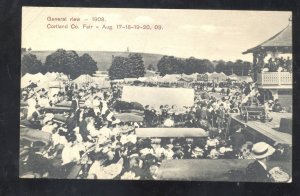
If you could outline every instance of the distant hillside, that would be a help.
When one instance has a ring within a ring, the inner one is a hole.
[[[97,51],[76,51],[80,56],[85,53],[88,53],[97,63],[98,69],[102,71],[107,70],[111,66],[112,60],[112,56],[124,56],[124,57],[128,56],[129,53],[127,52],[117,52]],[[146,69],[150,63],[156,67],[157,64],[163,55],[157,54],[143,53],[139,53],[142,55],[146,67]],[[36,55],[38,59],[39,59],[44,63],[46,59],[46,57],[54,51],[31,51],[32,54]]]

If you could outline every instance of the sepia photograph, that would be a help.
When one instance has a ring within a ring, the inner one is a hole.
[[[36,7],[22,7],[20,109],[19,178],[115,180],[202,181],[288,183],[292,182],[293,57],[292,36],[292,11],[273,11],[182,9],[159,9]]]

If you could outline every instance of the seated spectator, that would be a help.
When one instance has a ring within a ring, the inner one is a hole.
[[[274,112],[281,112],[283,108],[282,108],[281,104],[280,104],[278,99],[277,98],[274,102],[273,109]]]

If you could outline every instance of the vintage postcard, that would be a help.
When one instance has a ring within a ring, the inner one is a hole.
[[[292,12],[282,11],[195,10],[173,9],[68,8],[52,7],[22,7],[21,85],[20,106],[20,141],[19,178],[26,178],[140,180],[152,180],[262,182],[292,182],[292,105],[293,77],[292,34]]]

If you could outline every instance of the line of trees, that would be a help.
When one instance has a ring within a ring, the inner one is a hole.
[[[34,74],[38,73],[55,72],[63,73],[70,76],[71,79],[74,79],[83,74],[87,74],[91,75],[98,70],[97,63],[89,54],[85,53],[80,57],[75,51],[67,51],[63,49],[59,49],[52,53],[47,56],[44,64],[38,59],[36,55],[29,53],[24,54],[21,61],[21,71],[22,75],[27,73]]]
[[[200,73],[200,74],[208,72],[211,73],[215,71],[219,73],[223,72],[228,75],[234,74],[242,76],[243,75],[248,75],[251,69],[251,63],[246,61],[238,60],[234,62],[229,61],[227,62],[221,60],[219,61],[215,61],[211,62],[210,60],[206,59],[199,59],[192,57],[185,59],[177,58],[173,56],[163,56],[159,61],[157,65],[158,72],[159,72],[161,76],[163,76],[167,74],[187,74]]]
[[[115,79],[134,78],[143,77],[145,73],[145,67],[143,59],[141,55],[136,53],[130,53],[127,57],[123,57],[119,56],[113,57],[112,63],[108,71],[110,79]]]
[[[215,71],[219,73],[222,72],[223,72],[227,75],[235,74],[239,76],[245,76],[249,75],[249,74],[251,70],[251,63],[247,61],[237,60],[234,62],[230,61],[226,62],[221,60],[219,61],[218,61],[215,67]]]

